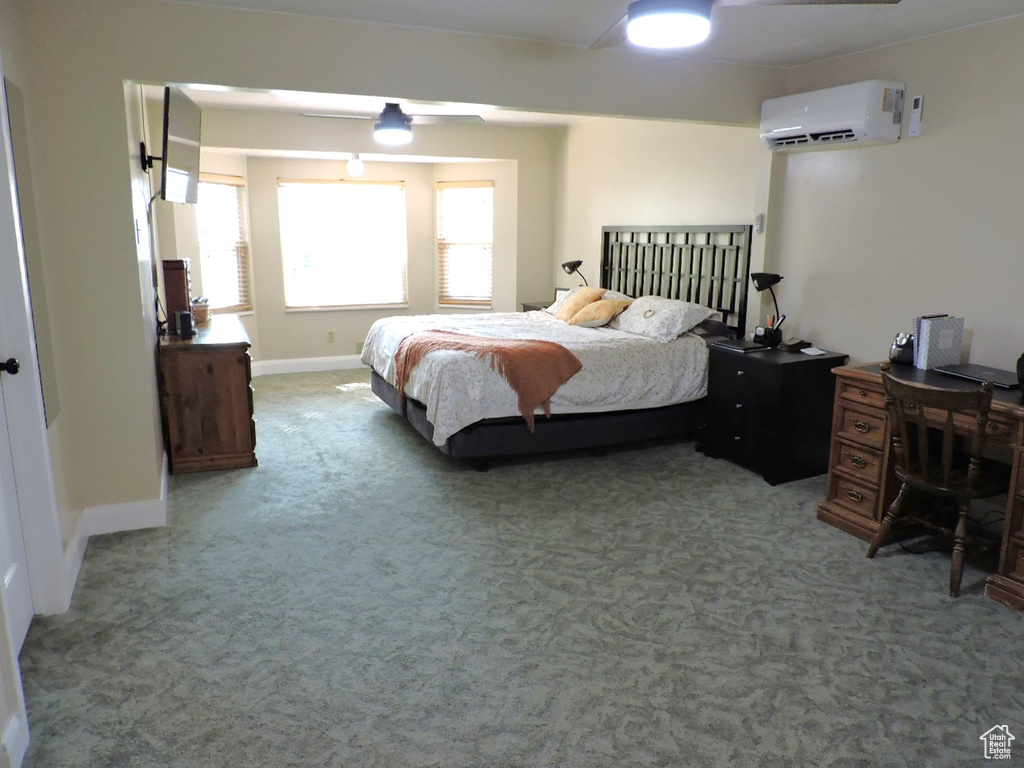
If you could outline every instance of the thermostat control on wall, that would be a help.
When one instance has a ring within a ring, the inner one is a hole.
[[[911,101],[911,112],[908,127],[908,137],[916,137],[920,135],[921,131],[921,126],[923,103],[923,95],[915,95]]]

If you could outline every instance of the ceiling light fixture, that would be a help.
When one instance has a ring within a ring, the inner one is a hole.
[[[627,36],[630,42],[637,46],[660,49],[687,47],[703,42],[709,35],[712,0],[637,0],[628,6]]]
[[[346,167],[348,174],[354,178],[360,178],[364,173],[365,169],[365,165],[356,152],[347,162]]]
[[[400,145],[407,144],[412,141],[411,118],[404,114],[397,103],[387,103],[379,118],[379,122],[375,125],[374,138],[379,143],[389,145]]]

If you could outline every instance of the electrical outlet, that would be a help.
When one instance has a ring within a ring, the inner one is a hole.
[[[335,331],[331,330],[327,332],[327,342],[330,343],[334,343],[335,341]]]

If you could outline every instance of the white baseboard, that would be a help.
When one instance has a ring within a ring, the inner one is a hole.
[[[262,375],[354,369],[367,367],[361,361],[359,355],[346,355],[343,356],[288,359],[255,361],[251,364],[252,374],[255,378]]]
[[[79,516],[72,535],[66,546],[64,560],[67,587],[66,592],[69,603],[80,571],[90,537],[95,535],[166,526],[168,519],[168,483],[167,460],[165,455],[163,463],[160,497],[156,499],[86,508]]]

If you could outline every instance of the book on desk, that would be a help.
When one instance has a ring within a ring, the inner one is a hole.
[[[941,366],[956,364],[960,362],[963,338],[964,318],[941,314],[935,314],[915,317],[915,367],[923,369],[931,369]]]

